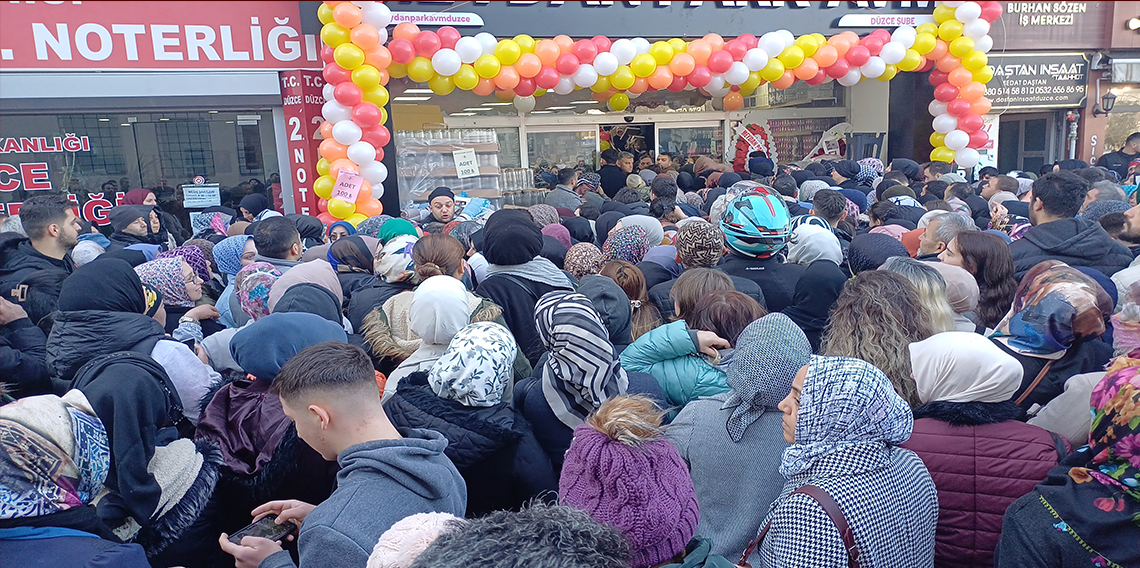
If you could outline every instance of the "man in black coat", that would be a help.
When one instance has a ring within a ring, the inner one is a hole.
[[[120,205],[111,209],[108,215],[108,219],[114,231],[109,237],[110,245],[106,252],[113,252],[125,249],[126,247],[138,244],[151,244],[148,238],[148,210],[142,207],[130,205]]]
[[[72,210],[73,204],[61,195],[44,195],[33,197],[24,202],[20,210],[21,221],[28,238],[7,240],[0,244],[0,296],[17,303],[22,303],[22,295],[18,288],[21,282],[33,273],[40,270],[53,270],[71,274],[74,269],[74,263],[70,256],[70,251],[78,242],[80,227],[79,219]]]
[[[1015,264],[1015,277],[1019,280],[1034,266],[1042,261],[1055,259],[1075,267],[1084,266],[1096,269],[1110,276],[1132,263],[1132,256],[1124,245],[1110,237],[1097,222],[1076,217],[1088,191],[1088,184],[1084,179],[1070,172],[1061,171],[1046,174],[1033,183],[1032,196],[1029,206],[1029,219],[1033,226],[1022,238],[1009,245]]]
[[[618,166],[619,152],[612,147],[601,152],[600,157],[602,165],[597,172],[601,179],[601,186],[605,194],[612,199],[622,188],[626,187],[626,182],[627,174]]]
[[[1140,158],[1140,132],[1134,132],[1128,136],[1124,145],[1121,149],[1104,155],[1097,161],[1097,165],[1104,167],[1115,172],[1120,183],[1125,184],[1133,183],[1129,175],[1129,166],[1131,162]]]

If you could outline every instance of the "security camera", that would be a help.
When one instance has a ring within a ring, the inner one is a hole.
[[[623,117],[625,122],[630,123],[632,123],[634,120],[634,116],[630,115],[628,116]]]

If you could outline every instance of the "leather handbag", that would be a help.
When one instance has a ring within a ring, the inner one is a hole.
[[[853,532],[849,526],[839,506],[827,492],[815,485],[804,485],[790,494],[804,494],[814,499],[821,507],[828,516],[839,532],[848,555],[848,568],[859,568],[860,564],[859,560],[860,552],[856,543]],[[760,532],[758,536],[750,543],[737,564],[742,568],[753,568],[747,560],[763,541],[771,526],[770,521]]]

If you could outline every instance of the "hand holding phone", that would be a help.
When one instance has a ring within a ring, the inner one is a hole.
[[[282,539],[287,535],[293,532],[298,527],[293,523],[287,520],[280,524],[276,523],[277,515],[269,514],[259,519],[242,529],[229,536],[228,540],[232,543],[237,545],[241,545],[242,538],[246,536],[265,538],[272,541],[277,541]]]

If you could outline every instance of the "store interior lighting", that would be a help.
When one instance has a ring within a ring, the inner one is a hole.
[[[99,118],[98,121],[101,122],[108,122],[111,120],[108,118]]]
[[[481,104],[483,104],[483,106],[509,106],[513,105],[513,102],[486,102]]]
[[[598,101],[592,100],[580,100],[578,101],[570,101],[570,105],[593,105],[598,104]]]
[[[467,107],[462,110],[465,111],[471,112],[480,111],[488,111],[492,109],[485,107]],[[457,113],[452,113],[453,116]]]
[[[404,91],[405,94],[426,94],[430,95],[434,92],[428,88],[409,88]]]
[[[210,110],[206,112],[209,114],[218,114],[219,111],[215,110]]]
[[[448,116],[456,116],[460,117],[469,116],[476,116],[476,113],[472,112],[461,112],[457,113],[453,113]]]
[[[392,101],[411,102],[418,102],[427,101],[432,98],[428,96],[399,96],[393,98]]]

